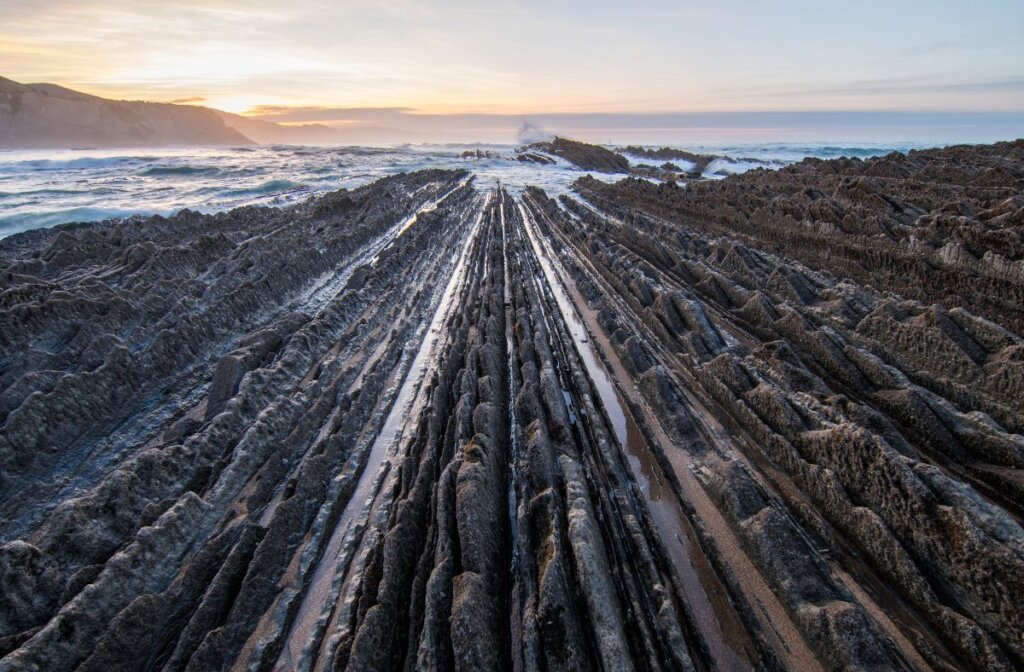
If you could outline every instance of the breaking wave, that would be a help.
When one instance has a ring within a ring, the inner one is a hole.
[[[514,192],[527,184],[535,184],[555,196],[568,191],[581,172],[565,162],[544,166],[507,160],[516,147],[489,143],[407,145],[391,147],[306,147],[290,145],[243,147],[148,149],[136,153],[114,150],[15,150],[0,152],[0,237],[26,229],[142,213],[167,213],[186,208],[209,212],[250,204],[283,205],[317,193],[358,187],[385,176],[427,168],[457,168],[473,170],[478,188],[489,188],[499,181]],[[681,147],[690,151],[723,157],[705,167],[705,176],[717,178],[756,167],[776,168],[810,156],[833,158],[838,156],[865,157],[910,149],[912,145],[847,145],[835,143],[760,144]],[[523,127],[523,142],[550,136],[546,130],[526,122]],[[483,152],[486,156],[469,164],[460,156],[464,151]],[[660,165],[665,162],[632,158],[633,162]],[[674,162],[686,171],[694,165]],[[618,179],[622,176],[604,175],[601,179]]]

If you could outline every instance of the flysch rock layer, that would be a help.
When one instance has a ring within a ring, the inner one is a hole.
[[[1024,340],[1024,142],[817,162],[688,185],[581,179],[570,196],[480,190],[465,171],[422,171],[311,199],[299,206],[120,220],[28,232],[0,241],[0,670],[1012,670],[1024,667],[1024,529]]]

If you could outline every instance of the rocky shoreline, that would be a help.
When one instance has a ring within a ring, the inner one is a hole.
[[[428,170],[399,175],[288,207],[119,220],[30,231],[0,243],[0,670],[630,670],[1014,670],[1024,665],[1024,615],[1017,589],[1024,581],[1024,193],[1024,141],[858,159],[818,160],[683,186],[631,177],[612,183],[582,177],[571,195],[478,190],[467,171]],[[595,171],[629,172],[629,160],[607,149],[559,140],[530,146],[522,161],[554,156]]]

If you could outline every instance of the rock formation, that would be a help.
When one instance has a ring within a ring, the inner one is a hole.
[[[630,163],[624,156],[601,146],[584,143],[560,137],[557,137],[550,141],[540,142],[529,145],[527,149],[543,152],[562,158],[580,169],[606,173],[629,173]]]
[[[26,232],[0,244],[0,670],[1012,670],[1024,667],[1024,609],[1017,593],[1024,582],[1024,353],[1021,275],[1024,141],[855,160],[816,161],[681,187],[628,177],[614,184],[583,177],[572,195],[478,190],[466,171],[420,171],[311,199],[297,206],[108,221]],[[573,156],[609,157],[562,144]]]

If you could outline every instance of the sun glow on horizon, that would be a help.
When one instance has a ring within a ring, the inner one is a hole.
[[[215,94],[203,99],[201,105],[243,116],[258,116],[251,112],[267,104],[288,106],[301,104],[301,102],[290,99],[258,94],[232,95],[219,95]]]

